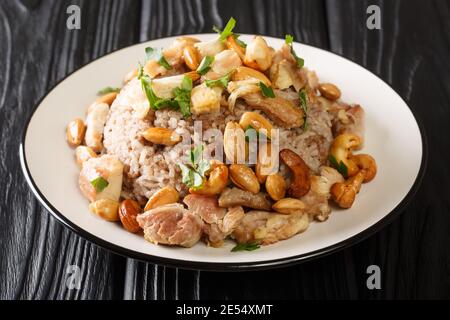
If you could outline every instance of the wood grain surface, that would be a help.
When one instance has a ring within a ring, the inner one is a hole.
[[[450,298],[450,151],[449,119],[450,114],[450,1],[393,0],[389,1],[332,0],[284,1],[254,0],[214,0],[90,1],[8,0],[0,3],[0,299],[233,299],[244,298],[305,299],[323,299]],[[211,32],[211,25],[221,26],[233,15],[238,22],[237,29],[243,33],[257,33],[279,37],[291,32],[298,41],[333,51],[358,63],[377,74],[397,91],[415,112],[424,126],[428,141],[429,161],[423,184],[412,202],[399,218],[378,233],[352,247],[322,258],[298,265],[267,271],[239,273],[221,273],[190,271],[148,264],[113,254],[79,237],[52,218],[33,196],[21,172],[18,156],[19,143],[25,120],[48,90],[66,75],[84,64],[113,50],[146,40],[187,33]],[[381,267],[382,290],[368,290],[366,286],[366,268],[373,263]],[[79,5],[82,13],[81,30],[67,30],[66,25],[66,8],[71,4]],[[372,3],[381,7],[382,24],[380,30],[366,29],[366,9]],[[66,282],[68,264],[81,267],[82,279],[80,290],[68,289]]]

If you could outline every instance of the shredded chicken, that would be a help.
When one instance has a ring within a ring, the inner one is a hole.
[[[218,247],[222,246],[225,239],[237,226],[244,215],[243,207],[232,207],[227,210],[218,206],[217,198],[207,196],[190,194],[183,199],[184,203],[188,206],[189,211],[199,216],[203,221],[203,231],[206,236],[206,240],[208,244],[214,247]]]
[[[333,123],[333,134],[336,136],[344,133],[348,133],[357,135],[361,140],[361,148],[364,142],[365,122],[365,113],[363,108],[359,105],[355,105],[350,107],[346,106],[331,110],[335,115]],[[335,106],[340,106],[338,105],[335,104]]]
[[[184,208],[183,205],[177,203],[175,204],[170,204],[155,208],[137,216],[136,220],[140,226],[144,231],[144,236],[147,241],[157,244],[179,245],[185,247],[191,247],[201,239],[203,223],[200,217]]]
[[[230,189],[228,188],[223,191],[219,198],[219,207],[228,207],[242,206],[255,209],[262,210],[271,210],[271,202],[267,194],[261,192],[256,194],[234,187]]]
[[[244,243],[259,242],[264,245],[272,244],[281,240],[286,239],[306,230],[309,225],[309,220],[308,215],[300,213],[287,215],[264,211],[251,211],[246,213],[240,224],[233,233],[233,236],[238,243]]]
[[[242,96],[247,104],[252,108],[257,109],[262,111],[274,122],[278,125],[285,128],[294,128],[301,127],[304,122],[304,113],[300,107],[296,105],[292,102],[281,97],[277,95],[275,98],[265,98],[262,94],[258,92],[259,93],[249,93]]]

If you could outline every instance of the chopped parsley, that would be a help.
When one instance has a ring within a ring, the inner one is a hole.
[[[346,165],[344,164],[342,160],[338,163],[336,159],[333,155],[329,154],[328,159],[331,165],[342,174],[345,179],[349,178],[348,177],[348,169]]]
[[[298,67],[301,68],[304,66],[304,59],[298,56],[293,48],[293,43],[294,37],[291,35],[287,34],[285,37],[285,43],[290,46],[291,53],[295,60],[296,60],[297,64]]]
[[[299,95],[300,101],[300,105],[305,114],[304,119],[303,129],[306,130],[307,130],[308,126],[307,117],[307,113],[309,108],[308,105],[308,100],[306,91],[304,88],[300,90]]]
[[[212,56],[205,56],[200,63],[200,64],[196,71],[200,74],[203,75],[207,73],[211,68],[211,65],[214,60],[214,57]]]
[[[233,30],[236,24],[236,21],[232,16],[227,23],[224,29],[221,31],[218,27],[214,26],[213,25],[213,30],[218,33],[219,33],[219,40],[221,41],[225,41],[227,37],[233,35]]]
[[[192,87],[193,87],[191,78],[185,75],[183,78],[183,80],[180,88],[175,88],[174,91],[175,98],[174,99],[178,104],[180,110],[184,117],[187,117],[191,115],[190,110],[190,102]]]
[[[91,185],[94,187],[97,192],[102,192],[109,184],[107,180],[100,176],[90,181]]]
[[[267,86],[261,81],[259,83],[260,90],[261,88],[262,94],[266,97],[271,98],[275,98],[275,96],[274,92],[272,88]]]
[[[110,93],[117,92],[117,93],[120,92],[121,88],[115,87],[106,87],[102,89],[97,92],[98,97],[99,96],[102,96]]]
[[[228,86],[228,82],[230,81],[230,77],[228,73],[227,75],[224,76],[215,80],[206,80],[205,83],[207,87],[221,86],[225,88]]]
[[[172,69],[172,66],[168,63],[163,54],[161,49],[154,48],[150,47],[145,48],[145,49],[147,60],[156,60],[158,64],[162,66],[166,69],[168,70]]]
[[[250,243],[241,243],[236,245],[231,251],[231,252],[244,251],[253,251],[260,248],[260,246],[257,242],[254,242]]]
[[[206,178],[206,174],[210,168],[210,164],[208,160],[202,159],[203,145],[201,145],[191,150],[189,155],[190,161],[189,165],[182,164],[178,164],[181,170],[182,176],[182,181],[187,187],[195,189],[200,189],[203,185],[204,179]]]

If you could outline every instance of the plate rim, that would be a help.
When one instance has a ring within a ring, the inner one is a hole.
[[[46,92],[35,104],[23,127],[19,148],[20,165],[24,176],[35,197],[54,218],[66,227],[88,241],[113,253],[129,258],[164,266],[203,271],[254,271],[284,267],[304,262],[342,250],[358,243],[372,235],[388,225],[404,211],[414,197],[422,183],[428,162],[428,143],[426,133],[421,120],[417,115],[417,111],[411,109],[402,96],[377,74],[352,60],[338,53],[307,44],[296,42],[301,45],[310,47],[342,58],[362,68],[376,77],[385,84],[405,103],[412,115],[418,127],[422,143],[422,155],[420,167],[414,182],[408,192],[398,205],[380,220],[371,226],[348,238],[339,242],[323,248],[303,254],[277,259],[252,262],[205,262],[184,260],[162,257],[136,251],[113,243],[98,237],[75,224],[53,206],[38,188],[31,174],[27,161],[25,151],[25,141],[29,125],[35,113],[44,99],[61,83],[75,73],[92,63],[113,53],[149,42],[182,36],[209,36],[215,34],[209,33],[193,34],[171,36],[142,41],[125,47],[116,49],[83,64],[66,75],[49,88]],[[281,40],[281,38],[263,35],[264,37]]]

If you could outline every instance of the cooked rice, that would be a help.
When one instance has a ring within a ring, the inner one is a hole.
[[[148,101],[141,89],[140,80],[134,79],[124,87],[112,105],[104,132],[104,145],[107,153],[116,155],[124,164],[126,168],[124,179],[123,196],[127,198],[133,198],[143,203],[155,192],[165,186],[170,185],[176,188],[183,197],[186,193],[186,187],[182,184],[180,171],[178,164],[191,148],[191,146],[181,143],[174,146],[155,146],[147,142],[140,136],[140,132],[152,126],[174,129],[181,136],[190,136],[194,142],[194,121],[202,120],[203,132],[209,128],[217,128],[223,132],[227,121],[239,121],[240,116],[247,110],[244,103],[237,103],[231,115],[224,105],[219,115],[209,115],[184,119],[180,112],[167,109],[159,110],[155,112],[154,120],[140,120],[133,109],[148,105]],[[317,173],[320,165],[325,163],[329,147],[332,140],[331,121],[329,114],[318,105],[311,105],[308,114],[308,129],[305,133],[301,128],[288,130],[273,126],[280,129],[280,149],[288,148],[298,153],[313,171]],[[204,141],[206,150],[214,149],[214,140]],[[280,172],[287,174],[286,170],[282,167]]]

